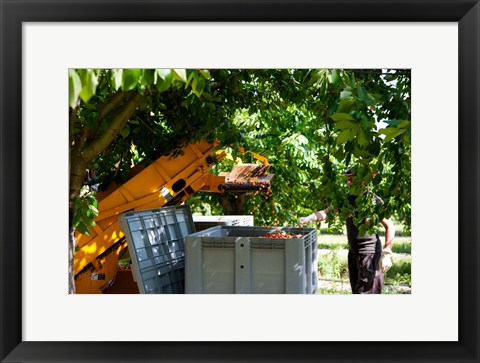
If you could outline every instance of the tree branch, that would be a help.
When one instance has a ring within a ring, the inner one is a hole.
[[[132,93],[132,91],[122,92],[124,91],[114,94],[113,97],[100,109],[98,120],[100,121],[104,119],[119,103],[123,101],[124,98],[128,95]]]
[[[87,161],[87,163],[94,159],[98,155],[112,142],[123,128],[135,111],[138,106],[146,96],[136,93],[124,104],[118,114],[113,119],[109,127],[105,130],[84,149],[82,153],[83,158]]]

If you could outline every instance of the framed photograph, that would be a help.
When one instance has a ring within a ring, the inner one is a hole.
[[[476,1],[338,1],[213,1],[39,1],[23,2],[1,0],[0,187],[0,362],[89,361],[217,362],[390,361],[479,362],[479,238],[478,234],[479,174],[480,4]],[[345,69],[398,69],[411,71],[412,219],[412,294],[371,296],[271,294],[219,295],[69,294],[68,284],[69,180],[68,110],[70,69],[101,69]]]

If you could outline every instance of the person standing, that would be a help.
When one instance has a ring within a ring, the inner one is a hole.
[[[352,215],[346,221],[347,236],[349,245],[348,258],[348,263],[349,277],[351,288],[353,294],[381,294],[384,284],[384,275],[392,265],[392,246],[395,233],[394,223],[389,219],[384,218],[381,222],[385,229],[385,240],[383,248],[378,234],[371,235],[367,234],[361,234],[354,223]],[[326,220],[328,209],[315,212],[308,216],[299,218],[298,222],[300,226],[313,222]],[[347,181],[349,188],[352,184],[353,178],[356,174],[349,168],[344,175],[347,177]],[[348,195],[349,203],[354,207],[354,214],[356,211],[356,207],[355,200],[358,195]],[[383,204],[382,199],[374,194],[375,202]]]

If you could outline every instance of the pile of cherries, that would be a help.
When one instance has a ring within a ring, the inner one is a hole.
[[[295,238],[299,238],[304,237],[300,234],[295,234],[283,232],[276,232],[272,233],[265,233],[263,236],[263,238],[280,238],[284,239]]]

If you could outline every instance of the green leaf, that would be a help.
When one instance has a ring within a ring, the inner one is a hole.
[[[90,100],[93,95],[95,95],[97,86],[98,84],[98,80],[97,76],[93,70],[92,69],[88,69],[83,71],[82,84],[82,89],[80,93],[80,96],[82,100],[86,103]]]
[[[160,69],[161,70],[157,70],[157,74],[161,77],[157,79],[157,88],[159,92],[163,92],[170,88],[173,80],[173,75],[171,71],[170,70],[166,70]]]
[[[344,97],[340,102],[337,109],[337,113],[348,113],[352,111],[353,111],[353,107],[356,101],[354,97]]]
[[[336,128],[342,130],[348,129],[356,126],[357,125],[353,122],[349,120],[343,120],[336,122],[335,125]]]
[[[363,87],[358,87],[357,91],[358,97],[369,105],[371,104],[371,100],[372,100],[375,98],[369,94],[368,93]]]
[[[90,236],[90,233],[88,228],[83,222],[79,222],[77,226],[76,225],[76,230],[82,234],[89,236]]]
[[[340,98],[341,100],[348,97],[352,96],[352,92],[348,90],[345,90],[340,93]]]
[[[111,72],[111,81],[113,88],[114,88],[116,92],[122,85],[123,69],[112,69]]]
[[[191,87],[194,92],[195,92],[197,85],[197,76],[195,75],[192,81],[192,85]]]
[[[75,201],[75,207],[77,211],[78,214],[79,210],[83,207],[82,201],[80,197],[77,197]]]
[[[186,71],[185,69],[174,69],[173,71],[174,75],[174,79],[184,82],[188,81],[187,80]]]
[[[323,77],[324,73],[325,70],[315,70],[311,72],[311,77],[309,81],[309,85],[313,85],[314,84],[322,77]]]
[[[357,148],[355,148],[353,153],[354,153],[355,156],[360,157],[369,157],[370,155],[370,153],[368,151],[359,149]]]
[[[83,221],[85,224],[86,225],[90,227],[95,227],[96,224],[94,220],[89,218],[84,218]]]
[[[404,120],[406,121],[401,121],[399,125],[396,127],[401,128],[409,128],[411,126],[411,122],[409,121],[408,121]]]
[[[330,116],[334,121],[339,122],[337,121],[342,121],[346,120],[355,121],[355,120],[350,114],[344,113],[337,113],[335,114]]]
[[[75,108],[77,104],[78,98],[82,89],[82,86],[80,78],[76,71],[72,69],[69,69],[69,105],[71,108]]]
[[[204,86],[205,88],[205,79],[202,77],[200,77],[197,82],[196,88],[195,88],[197,92],[203,92]]]
[[[96,208],[98,208],[98,201],[95,196],[91,195],[90,196],[91,205],[95,207]],[[98,215],[98,212],[97,213]]]
[[[359,145],[363,146],[367,144],[368,142],[368,141],[363,130],[363,129],[360,128],[358,132],[358,135],[357,140],[359,144]]]
[[[338,135],[337,140],[337,145],[340,145],[345,143],[353,138],[352,135],[352,129],[348,129],[344,130]]]
[[[201,77],[195,77],[192,82],[192,89],[195,94],[199,97],[202,95],[204,88],[205,84],[205,80],[204,78],[200,76]]]
[[[185,88],[187,88],[194,77],[196,77],[196,73],[197,72],[193,71],[189,73],[185,86]]]
[[[123,71],[122,80],[122,89],[123,91],[127,91],[135,89],[140,79],[142,71],[139,69],[126,69]]]
[[[331,83],[334,85],[338,84],[340,80],[340,73],[338,69],[333,69],[331,72]]]
[[[338,161],[342,161],[345,157],[345,154],[342,148],[338,148],[334,155],[335,157]]]
[[[386,143],[390,141],[398,136],[402,134],[407,130],[405,129],[389,128],[386,128],[379,130],[379,133],[385,135],[384,143]]]
[[[152,85],[156,83],[156,79],[157,75],[154,69],[145,69],[143,72],[143,79],[147,85]]]
[[[158,79],[157,82],[157,88],[159,92],[163,92],[170,88],[171,84],[171,80],[166,80]]]
[[[81,220],[81,216],[79,212],[78,214],[78,211],[77,211],[74,216],[72,220],[73,227],[75,227],[76,228],[78,224],[79,224]]]
[[[160,76],[162,80],[166,80],[166,79],[171,77],[172,70],[170,69],[157,69],[156,71],[159,76]]]
[[[207,70],[199,70],[200,74],[206,79],[209,80],[211,77],[210,72]]]

